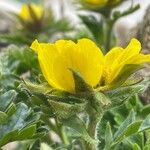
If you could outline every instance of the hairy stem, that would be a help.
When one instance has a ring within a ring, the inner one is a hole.
[[[107,52],[110,50],[111,46],[112,37],[112,33],[115,21],[109,20],[105,22],[107,23],[106,36],[105,49],[106,53]]]
[[[57,133],[59,136],[62,142],[66,145],[70,144],[69,143],[67,136],[65,133],[64,128],[62,125],[63,124],[61,124],[56,120],[57,129]]]
[[[98,113],[94,111],[96,110],[92,111],[89,113],[89,121],[88,125],[87,130],[89,134],[93,139],[98,140],[97,137],[97,129],[96,131],[97,126],[100,121],[102,117],[102,114],[96,114]],[[96,143],[94,144],[90,144],[85,142],[85,146],[86,150],[96,150],[97,148],[97,144]]]

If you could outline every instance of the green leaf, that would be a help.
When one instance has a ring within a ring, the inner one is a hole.
[[[37,130],[36,125],[40,120],[40,115],[39,113],[35,113],[24,104],[22,103],[20,103],[16,105],[13,102],[14,97],[16,94],[17,93],[13,91],[9,91],[1,95],[0,96],[0,106],[2,111],[0,111],[0,147],[10,142],[18,140],[25,140],[29,139],[34,138],[39,134],[44,135],[39,131]],[[3,106],[4,108],[1,107]]]
[[[143,150],[149,150],[150,147],[147,145],[145,146],[144,146]]]
[[[16,139],[21,140],[28,139],[32,138],[32,137],[36,132],[36,124],[34,124],[29,126],[28,126],[23,129],[19,132],[17,137],[16,138]]]
[[[135,119],[134,112],[131,112],[127,118],[122,124],[119,128],[117,132],[116,132],[114,136],[114,140],[113,145],[120,142],[124,139],[136,133],[138,133],[139,128],[142,122],[143,121],[134,121]]]
[[[122,133],[124,132],[131,123],[133,123],[133,122],[135,119],[135,113],[132,111],[131,111],[127,118],[120,126],[117,131],[114,135],[114,141],[118,141],[123,135]]]
[[[0,124],[4,123],[6,121],[7,117],[8,117],[6,113],[0,111]]]
[[[13,90],[11,90],[1,95],[0,96],[0,111],[5,111],[10,104],[14,99],[16,96],[16,92]]]
[[[97,141],[91,137],[89,135],[86,129],[86,127],[84,123],[81,119],[76,116],[73,116],[67,119],[62,119],[61,121],[65,126],[69,127],[75,131],[76,132],[72,135],[75,137],[79,138],[79,137],[85,140],[87,143],[92,144],[96,144],[99,142]]]
[[[132,147],[133,149],[134,150],[141,150],[141,148],[137,145],[139,144],[134,143]]]
[[[144,119],[149,113],[150,115],[150,104],[145,105],[147,106],[143,106],[140,112],[140,114]]]
[[[138,131],[141,132],[145,130],[146,130],[150,129],[150,113],[142,123]]]
[[[12,105],[11,103],[9,107],[6,111],[7,115],[9,116],[13,115],[13,114],[16,110],[16,106],[13,102]]]
[[[105,146],[104,150],[109,150],[111,146],[112,140],[113,142],[113,137],[110,124],[108,121],[106,128],[105,135]]]
[[[141,84],[137,84],[137,85],[130,86],[117,88],[117,89],[109,91],[105,93],[110,99],[112,103],[112,106],[117,106],[121,104],[127,100],[129,99],[136,94],[137,94],[144,90],[145,88],[145,86]]]
[[[40,139],[36,140],[29,148],[29,150],[40,150],[40,142],[41,144]]]

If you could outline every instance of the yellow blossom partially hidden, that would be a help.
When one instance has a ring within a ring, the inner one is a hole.
[[[141,45],[139,41],[135,39],[132,39],[128,46],[124,49],[120,47],[116,47],[111,50],[104,56],[101,51],[91,40],[87,39],[82,39],[75,43],[69,40],[61,40],[57,41],[53,44],[47,43],[40,43],[36,40],[32,43],[31,48],[38,54],[38,58],[41,68],[43,74],[45,78],[51,86],[57,89],[66,91],[71,92],[75,92],[75,85],[73,76],[70,68],[74,70],[79,72],[88,84],[92,86],[94,89],[97,85],[102,86],[108,86],[114,84],[114,80],[117,83],[116,78],[120,76],[121,73],[127,65],[138,65],[142,64],[146,62],[150,62],[150,55],[145,55],[140,53]],[[132,74],[132,67],[131,66],[130,70]],[[135,70],[133,67],[133,73]]]
[[[33,3],[29,4],[30,5],[26,4],[23,4],[20,12],[19,15],[25,22],[33,22],[34,18],[35,16],[37,20],[40,20],[42,18],[43,12],[43,8],[39,5],[37,5]]]
[[[145,55],[140,53],[141,49],[141,45],[139,41],[136,39],[132,39],[128,46],[124,49],[120,47],[113,48],[113,49],[111,50],[105,55],[105,59],[103,75],[105,83],[106,84],[111,84],[119,74],[126,65],[130,65],[132,64],[139,65],[148,62],[150,62],[150,53],[149,55]]]
[[[31,48],[37,52],[39,61],[42,71],[43,74],[45,78],[51,86],[57,89],[66,91],[70,92],[74,92],[75,90],[75,85],[72,73],[70,70],[70,68],[80,73],[88,84],[94,87],[98,84],[101,78],[102,72],[103,55],[99,48],[92,41],[88,39],[80,39],[77,44],[72,41],[62,40],[58,41],[53,44],[47,43],[49,44],[40,43],[36,40],[32,43]]]
[[[114,5],[118,3],[119,2],[121,1],[119,0],[81,0],[82,3],[86,5],[84,6],[87,6],[89,8],[94,8],[92,9],[106,6]]]
[[[107,3],[109,1],[107,0],[83,0],[85,4],[86,3],[90,5],[101,6]]]

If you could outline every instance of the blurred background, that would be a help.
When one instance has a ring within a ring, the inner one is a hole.
[[[18,46],[27,46],[29,47],[33,40],[37,39],[44,42],[52,42],[58,39],[70,39],[75,41],[80,38],[85,37],[90,38],[96,42],[98,46],[100,46],[104,53],[110,50],[113,46],[119,45],[125,47],[133,37],[137,38],[141,41],[142,45],[142,49],[143,53],[150,53],[150,0],[125,0],[117,5],[110,8],[107,6],[106,10],[108,11],[111,9],[113,16],[107,16],[107,12],[102,12],[86,7],[82,7],[74,0],[0,0],[0,50],[15,43]],[[35,24],[38,22],[24,22],[18,17],[22,8],[23,4],[33,3],[32,2],[38,5],[42,5],[46,13],[42,20],[38,20],[39,25]],[[32,64],[32,62],[25,58],[25,62],[22,66],[22,61],[24,57],[24,51],[21,59],[19,54],[18,58],[17,58],[10,55],[10,73],[13,69],[16,74],[20,75],[31,72],[30,76],[32,76],[32,69],[37,65]],[[144,104],[150,103],[150,86],[141,96]],[[150,66],[148,63],[145,69],[140,72],[143,76],[150,77]],[[16,147],[16,143],[12,143],[4,146],[3,150],[10,150]],[[116,16],[117,18],[112,26],[111,31],[113,31],[113,34],[109,33],[108,31],[111,19],[114,19]],[[105,40],[105,33],[102,32],[106,30],[107,32],[107,36]],[[20,69],[18,66],[20,60]],[[18,63],[11,64],[16,61]],[[28,73],[24,75],[28,77]],[[123,12],[127,12],[124,15]],[[25,63],[29,61],[29,64]],[[26,64],[27,66],[23,68]],[[122,17],[120,14],[122,13]],[[31,56],[27,56],[27,58]],[[39,68],[35,68],[38,70]],[[33,54],[30,55],[33,56]]]
[[[80,24],[80,20],[77,14],[82,13],[87,13],[82,11],[79,12],[77,8],[73,5],[73,1],[69,0],[42,0],[44,1],[36,0],[0,0],[0,24],[1,24],[0,28],[0,32],[4,32],[5,31],[14,23],[9,13],[10,12],[19,12],[20,8],[21,10],[22,3],[27,3],[32,2],[37,3],[37,4],[42,2],[47,8],[50,7],[53,9],[55,17],[56,18],[66,17],[70,22],[72,24],[78,27],[82,26],[82,24]],[[150,4],[150,1],[148,0],[133,0],[133,2],[129,1],[127,1],[115,8],[114,10],[118,10],[122,11],[129,7],[131,4],[132,3],[136,4],[140,4],[140,9],[133,13],[118,20],[115,26],[116,33],[118,37],[118,44],[122,45],[122,46],[127,44],[131,37],[135,36],[138,31],[140,25],[143,21],[144,14],[145,14],[147,9]]]

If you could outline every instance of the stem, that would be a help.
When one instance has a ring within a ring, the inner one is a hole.
[[[64,129],[62,125],[63,124],[60,124],[56,118],[55,123],[57,124],[53,125],[49,119],[50,118],[43,117],[42,119],[45,123],[46,121],[46,123],[49,127],[49,128],[55,132],[60,138],[63,143],[63,144],[68,145],[69,143],[68,139],[64,131]]]
[[[102,117],[102,113],[101,115],[96,113],[96,111],[94,110],[90,112],[89,113],[89,123],[87,129],[87,130],[89,134],[93,139],[97,140],[97,129],[96,131],[97,126],[99,123]],[[94,145],[85,142],[85,146],[86,150],[96,150],[97,148],[97,144],[92,144]]]
[[[57,135],[58,134],[61,140],[65,145],[69,145],[69,142],[67,136],[64,131],[64,126],[63,128],[62,124],[60,124],[57,120],[56,118],[57,131]]]
[[[105,45],[105,49],[106,53],[110,50],[111,46],[111,41],[112,41],[111,37],[112,39],[112,34],[113,28],[115,21],[113,21],[109,19],[109,20],[106,21],[107,28],[106,31],[106,38],[105,42],[106,40]]]

